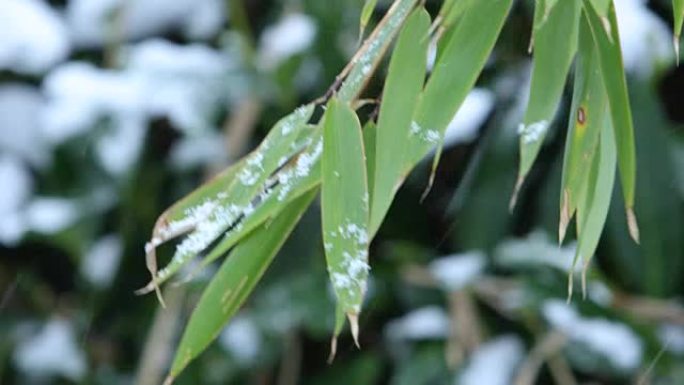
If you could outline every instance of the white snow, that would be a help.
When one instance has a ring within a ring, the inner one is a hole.
[[[30,74],[40,74],[66,58],[70,49],[67,32],[59,15],[42,0],[2,0],[0,4],[0,53],[0,69],[7,69],[21,73]]]
[[[492,110],[494,105],[495,97],[491,91],[481,88],[474,88],[468,95],[452,120],[447,127],[444,138],[444,146],[448,147],[463,143],[468,143],[474,140],[477,136],[478,131]]]
[[[52,197],[53,198],[43,197],[32,200],[25,209],[25,215],[27,226],[32,230],[41,233],[51,235],[64,230],[74,224],[79,217],[79,213],[80,209],[74,201],[68,199]]]
[[[673,60],[674,54],[672,43],[672,33],[669,26],[660,18],[650,11],[645,0],[623,0],[615,2],[622,51],[624,63],[627,70],[642,77],[651,75],[657,64],[667,64]]]
[[[38,167],[46,165],[49,160],[49,152],[45,142],[40,134],[39,119],[40,113],[44,105],[44,101],[38,89],[34,87],[18,83],[6,83],[0,86],[0,149],[16,154],[33,165]]]
[[[32,193],[33,187],[33,182],[29,171],[25,164],[16,157],[8,154],[0,154],[0,186],[4,186],[0,190],[0,244],[13,245],[17,243],[25,232],[25,226],[23,218],[21,214],[21,209]]]
[[[83,257],[80,268],[81,275],[94,286],[98,288],[106,288],[110,286],[114,278],[119,265],[123,250],[123,244],[121,238],[116,235],[108,235],[97,240]]]
[[[429,270],[433,276],[441,286],[450,291],[457,291],[467,286],[481,276],[486,264],[486,256],[480,251],[473,251],[465,253],[449,255],[432,261],[429,265]]]
[[[309,17],[303,14],[297,13],[291,13],[282,17],[277,23],[266,28],[263,32],[260,41],[258,52],[258,58],[260,65],[267,69],[275,69],[279,64],[287,59],[308,49],[314,41],[317,30],[315,22]]]
[[[138,0],[134,1],[116,0],[72,0],[67,3],[66,16],[70,36],[75,45],[82,47],[97,47],[114,38],[122,38],[126,41],[131,40],[136,40],[164,33],[176,29],[182,30],[186,36],[192,39],[206,39],[217,34],[225,23],[227,14],[224,0]],[[120,11],[120,20],[112,19]],[[123,34],[117,37],[116,33]]]
[[[73,381],[77,381],[85,375],[86,367],[84,355],[77,343],[73,326],[67,320],[60,318],[53,318],[46,323],[38,334],[20,340],[13,355],[13,359],[17,368],[26,375],[32,377],[44,377],[58,375],[65,377]]]
[[[220,345],[235,358],[238,363],[242,365],[247,365],[254,362],[258,356],[261,349],[262,341],[262,336],[257,326],[251,317],[243,313],[236,316],[223,330],[219,338]]]
[[[600,318],[584,318],[572,307],[564,302],[557,300],[550,300],[543,303],[542,313],[551,326],[567,335],[572,341],[578,343],[592,351],[603,356],[618,369],[625,370],[634,370],[640,366],[643,355],[643,345],[637,334],[624,324]]]
[[[194,135],[185,137],[178,141],[171,150],[170,161],[173,168],[180,170],[184,170],[207,164],[224,164],[228,159],[227,148],[224,137],[218,133],[209,133],[205,135]]]
[[[533,143],[538,142],[543,139],[547,131],[549,126],[549,122],[545,120],[536,122],[526,125],[522,123],[518,125],[518,132],[524,144],[529,144]]]
[[[516,336],[510,335],[497,338],[484,344],[476,350],[465,369],[458,375],[455,384],[460,385],[510,385],[519,365],[522,361],[524,357],[524,346],[521,340]]]
[[[524,238],[509,239],[502,242],[498,245],[495,251],[495,262],[501,266],[515,268],[525,267],[546,266],[561,270],[567,272],[569,271],[575,254],[576,244],[572,243],[567,246],[561,247],[551,241],[544,231],[540,230],[535,230]],[[578,263],[575,267],[575,271],[581,271],[582,264]]]
[[[440,340],[446,338],[449,333],[449,318],[445,311],[441,308],[436,306],[428,306],[413,311],[398,319],[390,321],[385,329],[385,335],[392,340]]]
[[[658,327],[657,334],[661,344],[667,350],[673,353],[680,355],[684,355],[684,327],[680,325],[670,324],[663,324]]]

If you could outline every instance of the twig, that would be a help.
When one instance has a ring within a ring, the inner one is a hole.
[[[514,385],[533,385],[544,362],[549,361],[552,357],[557,355],[560,350],[564,347],[567,342],[567,337],[558,331],[551,331],[545,335],[538,341],[522,365],[515,380]],[[575,384],[575,382],[568,382],[561,376],[555,381],[561,385],[566,385]]]

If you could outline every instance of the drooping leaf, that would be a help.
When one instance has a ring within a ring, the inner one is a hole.
[[[598,62],[597,50],[587,20],[582,18],[580,22],[578,58],[576,63],[573,96],[564,156],[560,203],[559,243],[563,242],[567,227],[573,216],[586,185],[588,172],[591,166],[598,144],[598,139],[607,114],[607,98]]]
[[[151,270],[152,281],[143,291],[153,288],[170,277],[192,258],[205,249],[228,229],[254,210],[254,202],[265,189],[265,183],[278,168],[295,153],[301,151],[296,145],[300,132],[306,129],[307,123],[313,112],[314,106],[310,104],[302,107],[278,122],[257,149],[250,154],[226,175],[232,178],[223,177],[215,180],[191,195],[194,206],[188,206],[185,202],[191,202],[186,198],[179,207],[184,210],[173,209],[174,218],[165,218],[155,227],[152,240],[147,248],[148,262],[154,258],[154,250],[157,246],[170,238],[167,234],[176,235],[182,230],[190,233],[178,246],[171,262],[164,268],[158,272]]]
[[[597,248],[606,220],[614,186],[617,158],[615,140],[611,128],[610,117],[606,115],[600,136],[600,148],[595,158],[596,164],[594,174],[587,186],[586,199],[579,205],[587,207],[580,207],[577,211],[584,211],[582,222],[578,227],[580,229],[575,257],[575,262],[582,260],[584,265],[582,283],[583,293],[586,293],[586,269]]]
[[[316,191],[311,191],[292,202],[285,210],[272,221],[263,225],[244,239],[224,262],[203,293],[189,321],[177,350],[170,372],[165,384],[170,384],[187,365],[192,360],[208,347],[239,308],[255,286],[301,217],[316,195]]]
[[[409,132],[415,106],[424,81],[427,61],[427,49],[429,41],[428,31],[430,24],[430,17],[424,9],[415,11],[408,19],[400,34],[390,62],[388,74],[385,84],[377,128],[377,135],[375,151],[376,159],[374,178],[374,192],[372,196],[372,208],[370,220],[370,233],[375,234],[390,207],[391,202],[405,176],[404,164],[409,140]]]
[[[679,61],[679,40],[681,36],[682,28],[684,21],[684,0],[673,0],[672,5],[673,3],[674,29],[674,33],[673,40],[674,48],[676,56],[677,64]]]
[[[616,142],[618,163],[630,234],[635,241],[639,241],[639,232],[636,218],[633,211],[636,179],[636,159],[633,123],[622,57],[618,27],[614,3],[611,0],[606,16],[601,16],[594,7],[590,0],[584,0],[584,10],[583,14],[587,19],[595,42],[598,48],[599,62],[608,99],[608,103]]]
[[[554,117],[565,85],[568,72],[577,48],[578,30],[579,19],[581,10],[581,3],[574,1],[563,1],[554,7],[548,1],[538,3],[534,15],[541,14],[536,19],[533,33],[534,47],[533,67],[529,100],[524,120],[520,127],[520,164],[516,186],[510,206],[514,205],[516,196],[536,158],[546,135],[547,129]],[[542,12],[541,7],[545,7]]]
[[[469,2],[459,22],[455,25],[450,37],[437,61],[419,101],[410,130],[410,145],[404,166],[406,174],[439,142],[448,124],[452,120],[468,93],[472,89],[494,46],[512,4],[512,0],[479,0]]]
[[[377,126],[375,122],[370,120],[363,126],[363,137],[366,160],[366,172],[368,180],[368,191],[369,197],[373,197],[374,191],[374,181],[376,162],[376,150]],[[372,198],[369,204],[369,212],[372,212]]]
[[[322,180],[321,195],[322,227],[327,265],[333,289],[336,295],[338,311],[342,311],[349,319],[353,336],[358,346],[358,318],[366,288],[369,269],[368,262],[368,248],[369,242],[368,225],[369,219],[366,165],[361,127],[355,112],[345,103],[332,99],[329,103],[324,117],[323,130]]]

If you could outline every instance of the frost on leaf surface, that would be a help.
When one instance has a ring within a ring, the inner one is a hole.
[[[518,128],[518,133],[525,144],[529,144],[537,142],[544,138],[549,125],[546,120],[542,120],[528,125],[520,124]]]

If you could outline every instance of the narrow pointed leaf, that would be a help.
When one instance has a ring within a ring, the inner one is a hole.
[[[362,37],[365,29],[369,22],[377,3],[377,0],[366,0],[362,9],[360,17],[360,27],[359,34],[360,38]]]
[[[376,159],[374,178],[374,192],[372,198],[372,208],[370,220],[370,233],[375,234],[388,210],[395,194],[405,176],[404,167],[406,153],[409,142],[409,132],[413,113],[419,94],[422,89],[426,71],[427,51],[429,40],[428,31],[431,19],[425,10],[421,9],[416,11],[410,16],[400,34],[391,59],[378,121],[375,153]]]
[[[354,111],[345,103],[332,99],[329,103],[324,117],[323,130],[322,184],[321,199],[323,238],[328,269],[333,289],[337,298],[337,306],[350,320],[353,332],[359,327],[353,323],[360,312],[369,273],[368,258],[368,223],[369,217],[366,166],[360,123]]]
[[[366,167],[368,182],[368,191],[369,197],[373,197],[374,191],[374,181],[376,162],[376,150],[377,128],[376,123],[370,120],[364,125],[363,132],[363,138],[366,157]],[[372,212],[372,207],[369,205],[369,212]],[[372,198],[369,204],[372,205]]]
[[[420,98],[410,131],[411,142],[405,164],[405,173],[409,172],[440,140],[448,124],[452,120],[468,93],[472,89],[492,50],[511,7],[512,0],[478,0],[469,2],[460,20],[455,26],[447,44],[435,65],[431,76]]]
[[[520,127],[520,162],[517,186],[514,197],[534,163],[546,135],[547,129],[554,117],[561,98],[570,66],[577,49],[578,29],[581,7],[581,3],[576,1],[563,1],[557,4],[550,5],[548,1],[544,3],[538,3],[537,7],[545,6],[543,16],[536,18],[533,35],[534,45],[533,67],[529,100],[523,123]],[[537,8],[536,14],[543,14]]]
[[[605,123],[600,136],[600,147],[596,159],[598,164],[595,176],[588,185],[586,198],[582,205],[588,205],[577,210],[586,212],[582,219],[576,252],[575,261],[583,260],[585,274],[588,263],[595,253],[602,232],[605,224],[612,195],[615,178],[615,172],[617,161],[617,157],[615,141],[610,125],[610,118],[606,115]],[[582,289],[585,290],[585,284]]]
[[[279,121],[257,149],[248,155],[234,170],[232,179],[218,178],[211,186],[212,195],[192,200],[199,200],[201,204],[187,208],[183,205],[186,217],[170,221],[164,221],[164,227],[155,228],[155,234],[174,233],[173,229],[187,226],[187,222],[192,222],[190,228],[191,232],[178,246],[171,262],[163,269],[153,276],[151,286],[155,286],[169,278],[193,257],[204,250],[228,229],[254,210],[254,201],[264,191],[266,182],[284,161],[300,150],[295,147],[301,131],[305,129],[314,109],[314,105],[306,105]],[[148,253],[153,252],[154,248],[161,243],[158,235],[154,235]],[[230,182],[222,187],[216,183]],[[198,194],[205,194],[200,189]]]
[[[315,196],[316,192],[312,191],[298,198],[271,222],[264,225],[252,233],[232,251],[230,257],[226,259],[203,293],[189,321],[177,350],[167,381],[169,383],[198,355],[216,338],[224,326],[236,312],[253,289]]]
[[[677,64],[679,61],[679,40],[681,36],[682,28],[684,21],[684,0],[673,0],[674,28],[674,33],[673,42],[676,56]]]
[[[573,216],[586,185],[588,172],[591,167],[595,152],[598,146],[598,141],[607,113],[607,98],[598,61],[597,49],[587,22],[584,18],[580,21],[579,44],[578,56],[576,64],[573,96],[564,156],[560,206],[559,242],[563,241],[567,227]]]
[[[598,49],[599,62],[607,94],[610,113],[616,142],[618,162],[630,234],[635,241],[639,239],[637,222],[633,212],[636,177],[636,161],[634,133],[631,109],[629,100],[620,44],[620,40],[614,4],[611,0],[606,16],[599,15],[590,0],[584,0],[584,15],[587,19]]]

